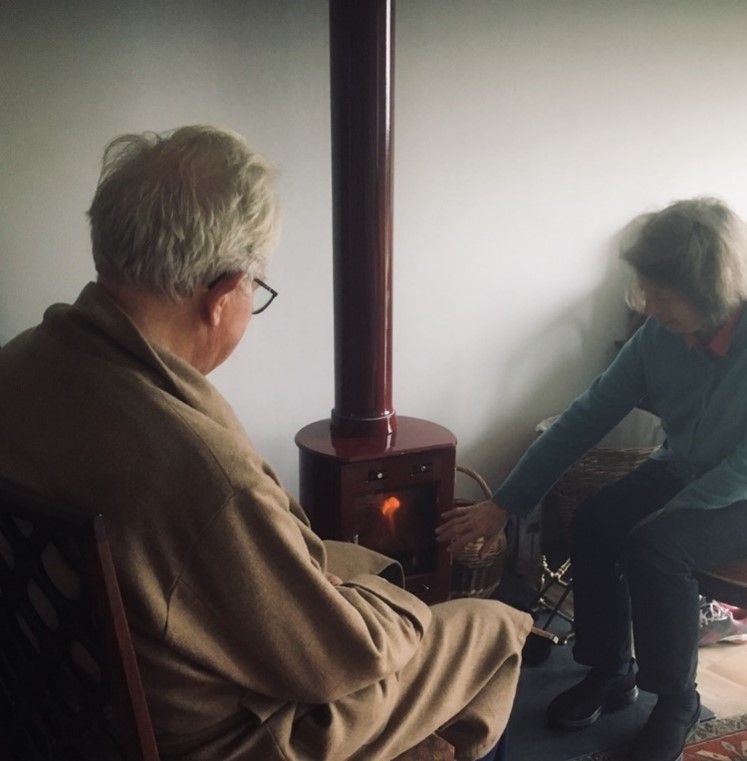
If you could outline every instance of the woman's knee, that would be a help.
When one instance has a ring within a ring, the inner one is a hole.
[[[666,521],[653,519],[634,528],[626,538],[620,557],[622,568],[627,578],[634,581],[638,579],[645,581],[660,574],[687,573],[690,567],[687,553],[678,540],[677,534]]]

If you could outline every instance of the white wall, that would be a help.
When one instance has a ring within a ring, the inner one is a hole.
[[[747,98],[745,94],[747,2],[728,2],[479,2],[475,0],[400,0],[397,8],[395,184],[395,405],[401,414],[425,417],[449,426],[460,438],[460,459],[479,467],[495,484],[531,438],[536,421],[561,409],[609,359],[624,328],[621,273],[615,261],[616,235],[631,218],[680,197],[717,193],[747,218]],[[282,293],[270,311],[257,318],[239,350],[213,377],[291,490],[297,489],[295,431],[308,422],[327,416],[333,404],[329,122],[326,3],[321,0],[272,0],[196,2],[31,2],[0,4],[0,344],[39,319],[47,303],[73,300],[83,282],[93,277],[84,212],[93,193],[102,146],[115,134],[204,122],[230,125],[279,166],[285,229],[267,279]]]

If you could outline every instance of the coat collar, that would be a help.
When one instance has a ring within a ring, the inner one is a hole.
[[[44,315],[43,328],[74,349],[138,372],[147,378],[149,382],[220,423],[231,428],[241,427],[229,405],[204,375],[176,355],[148,342],[128,315],[98,283],[90,282],[83,289],[73,305],[57,304],[49,308]]]
[[[698,348],[715,358],[720,358],[727,355],[732,345],[741,318],[744,312],[745,305],[741,304],[721,326],[707,343],[703,343],[695,334],[687,334],[684,336],[686,344],[689,349]]]

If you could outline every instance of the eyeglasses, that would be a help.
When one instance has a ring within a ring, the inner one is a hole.
[[[252,314],[258,314],[266,310],[279,293],[274,289],[258,278],[252,279],[253,289],[253,303],[256,307],[252,310]],[[211,289],[227,275],[224,274],[217,277],[206,285],[207,289]],[[245,288],[246,281],[242,278],[242,284]],[[253,286],[256,284],[259,288]]]
[[[255,307],[252,311],[252,314],[256,315],[266,310],[277,296],[278,292],[274,289],[258,278],[254,278],[253,282],[257,284],[260,287],[254,291],[254,303]]]

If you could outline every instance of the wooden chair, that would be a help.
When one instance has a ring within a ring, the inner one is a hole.
[[[705,597],[742,608],[747,608],[747,558],[712,569],[698,571],[696,575],[698,580],[700,591]]]
[[[40,499],[0,479],[0,698],[3,715],[0,754],[10,761],[158,761],[158,753],[103,522],[101,515],[89,520],[62,514]]]

